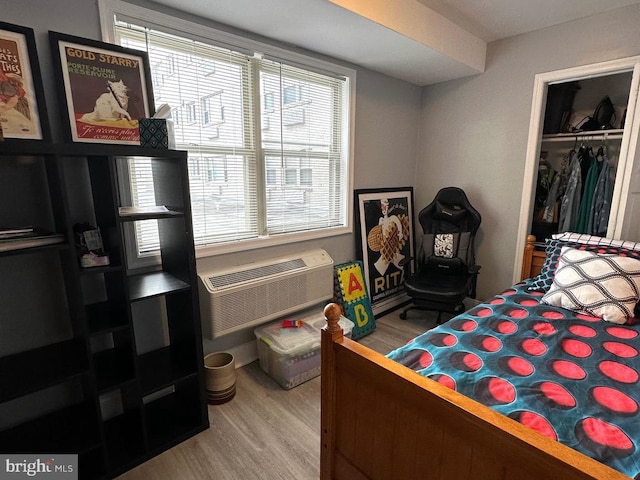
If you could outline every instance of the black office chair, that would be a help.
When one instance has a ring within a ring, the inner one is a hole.
[[[466,297],[475,298],[477,277],[481,266],[475,264],[475,237],[481,222],[481,215],[469,202],[464,191],[456,187],[446,187],[439,191],[433,201],[419,213],[419,221],[423,230],[422,244],[416,259],[416,272],[405,281],[405,290],[412,300],[412,305],[408,306],[400,315],[400,319],[406,319],[408,311],[413,309],[433,311],[438,311],[437,323],[440,324],[442,312],[457,314],[465,310],[463,302]]]

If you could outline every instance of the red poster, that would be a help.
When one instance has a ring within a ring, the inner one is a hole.
[[[138,118],[149,117],[148,104],[148,94],[146,87],[143,57],[64,41],[59,41],[59,46],[73,141],[105,143],[139,144]]]

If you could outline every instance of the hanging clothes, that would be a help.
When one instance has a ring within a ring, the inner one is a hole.
[[[588,233],[599,236],[606,236],[610,212],[613,187],[611,177],[611,169],[608,157],[603,152],[602,157],[602,163],[595,189],[589,217]]]
[[[580,205],[582,185],[582,174],[580,160],[577,152],[573,151],[569,169],[570,171],[565,192],[561,203],[558,232],[573,231],[577,222],[578,214]]]
[[[577,220],[574,231],[578,233],[589,233],[589,223],[593,200],[599,173],[599,163],[593,154],[590,148],[583,158],[583,165],[586,159],[589,163],[589,168],[583,186],[583,191]]]
[[[541,221],[543,222],[550,223],[554,223],[555,206],[558,199],[561,193],[561,174],[557,173],[553,178],[544,206]]]

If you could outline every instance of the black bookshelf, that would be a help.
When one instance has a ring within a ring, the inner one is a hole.
[[[149,149],[133,146],[85,144],[53,144],[29,141],[0,144],[0,187],[9,199],[0,206],[0,226],[35,225],[61,237],[57,243],[0,251],[0,300],[8,319],[8,340],[0,345],[0,450],[9,453],[78,453],[80,479],[109,479],[208,428],[195,256],[192,234],[186,152]],[[168,210],[121,214],[120,207],[129,207],[121,197],[118,182],[119,169],[138,156],[148,158],[152,164],[156,202]],[[127,265],[127,236],[130,225],[143,220],[157,221],[160,235],[160,264],[137,272]],[[81,268],[75,245],[73,226],[78,220],[76,211],[91,212],[90,221],[99,227],[111,261],[108,266]],[[162,332],[168,332],[168,342],[138,352],[148,333],[158,336],[158,318],[146,319],[147,304],[163,304]],[[40,285],[39,291],[32,291],[32,285]]]

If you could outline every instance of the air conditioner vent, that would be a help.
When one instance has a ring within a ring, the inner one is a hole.
[[[319,249],[300,253],[286,257],[232,267],[216,268],[198,273],[203,331],[204,335],[210,338],[215,338],[302,310],[319,305],[333,296],[333,261],[326,251]]]
[[[306,267],[305,261],[301,258],[297,258],[269,265],[264,265],[254,268],[242,271],[232,272],[222,275],[209,277],[209,280],[214,288],[221,288],[266,277],[272,275],[288,272]]]

